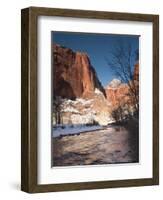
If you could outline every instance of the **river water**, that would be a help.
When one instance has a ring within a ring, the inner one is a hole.
[[[115,126],[111,125],[113,126],[109,126],[102,130],[92,131],[84,133],[68,136],[53,138],[52,158],[53,162],[53,166],[67,166],[88,165],[110,164],[125,163],[134,163],[139,161],[138,150],[138,134],[135,134],[135,132],[128,131],[127,129],[122,126]]]

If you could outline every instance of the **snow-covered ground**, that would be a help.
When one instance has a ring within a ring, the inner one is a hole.
[[[62,124],[77,124],[75,125],[82,124],[94,124],[94,122],[96,122],[101,125],[107,125],[112,120],[110,115],[108,102],[106,100],[102,92],[96,88],[94,98],[92,99],[77,98],[74,100],[58,97],[57,98],[53,104],[58,106],[54,106],[53,117],[53,124],[54,126],[57,122],[56,121],[56,117],[55,112],[57,112],[59,116],[60,114]]]
[[[61,99],[61,100],[64,106],[65,105],[71,105],[80,104],[85,105],[89,105],[95,100],[91,99],[86,99],[80,98],[76,98],[76,100],[67,99],[65,98],[66,99]]]
[[[94,90],[95,94],[99,95],[103,95],[103,94],[99,89],[95,88],[95,92]]]
[[[70,135],[84,132],[89,131],[99,130],[103,128],[102,126],[98,125],[86,126],[88,125],[57,125],[57,127],[54,127],[53,130],[52,136],[55,137],[66,135]]]

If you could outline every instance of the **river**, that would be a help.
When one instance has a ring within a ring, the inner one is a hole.
[[[110,164],[125,163],[131,163],[139,161],[138,150],[138,135],[133,132],[128,131],[127,129],[122,126],[117,126],[113,125],[105,128],[105,129],[78,134],[63,137],[53,138],[52,158],[53,162],[53,166],[66,166],[89,165]]]

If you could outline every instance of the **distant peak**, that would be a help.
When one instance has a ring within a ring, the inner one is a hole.
[[[115,88],[119,87],[122,83],[121,80],[117,79],[114,79],[110,82],[109,83],[106,87],[107,88]]]

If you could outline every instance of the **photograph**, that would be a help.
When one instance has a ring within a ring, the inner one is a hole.
[[[52,36],[52,125],[52,167],[59,166],[97,165],[106,164],[133,163],[139,162],[139,35],[133,35],[104,34],[84,33],[62,32],[52,31]]]

